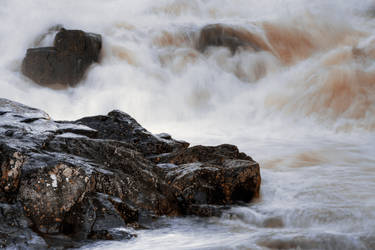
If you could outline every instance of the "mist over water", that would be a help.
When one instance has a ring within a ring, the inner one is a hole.
[[[324,1],[290,0],[205,0],[122,1],[118,0],[47,1],[43,0],[0,0],[0,96],[45,110],[54,119],[76,119],[89,115],[103,114],[113,109],[120,109],[135,117],[144,127],[154,133],[167,132],[176,138],[186,140],[194,144],[235,144],[260,163],[262,176],[261,199],[248,205],[232,207],[222,218],[200,219],[194,218],[162,219],[156,229],[135,232],[140,236],[129,242],[105,242],[95,246],[99,248],[172,249],[291,249],[370,249],[375,247],[375,18],[375,2],[371,0]],[[75,88],[55,90],[36,85],[21,74],[20,67],[27,48],[52,45],[54,33],[43,36],[50,27],[61,23],[66,29],[80,29],[101,34],[103,38],[101,61],[90,68],[84,80]],[[240,49],[233,55],[228,48],[212,47],[201,53],[196,49],[201,28],[216,23],[228,25],[259,46],[260,51]]]

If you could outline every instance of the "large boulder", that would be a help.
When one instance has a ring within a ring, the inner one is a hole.
[[[12,224],[8,222],[14,217],[4,217],[4,213],[0,213],[0,220],[7,222],[0,226],[0,234],[6,235],[0,243],[4,246],[37,242],[35,246],[68,247],[78,247],[91,240],[116,239],[124,239],[133,237],[133,233],[117,228],[148,228],[154,219],[161,215],[175,216],[192,214],[202,216],[218,215],[225,206],[241,202],[248,202],[259,195],[260,177],[258,164],[245,154],[238,151],[237,147],[227,144],[214,147],[197,146],[189,148],[186,142],[174,140],[168,134],[152,135],[127,114],[116,110],[106,115],[83,118],[74,122],[62,121],[53,121],[45,112],[5,99],[0,99],[0,212],[5,208],[23,222]],[[13,234],[9,232],[22,232],[24,229],[26,237],[22,238],[18,233]],[[37,234],[43,237],[38,239]]]
[[[87,33],[80,30],[68,30],[61,28],[59,32],[56,34],[54,42],[54,47],[45,47],[28,49],[22,64],[22,73],[38,84],[49,86],[59,85],[66,86],[74,86],[81,80],[89,66],[94,62],[98,62],[102,43],[101,35],[91,33]]]
[[[239,48],[250,49],[254,51],[258,51],[263,50],[266,46],[263,41],[256,36],[245,29],[222,24],[211,24],[203,27],[200,32],[197,47],[198,51],[204,52],[208,47],[213,46],[218,46],[227,48],[234,54]]]

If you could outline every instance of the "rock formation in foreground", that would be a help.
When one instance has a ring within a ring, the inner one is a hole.
[[[93,63],[98,61],[100,52],[102,45],[102,40],[100,35],[92,33],[87,33],[80,30],[68,30],[61,28],[59,32],[56,34],[53,47],[45,47],[28,49],[22,64],[22,73],[37,83],[43,85],[51,87],[55,85],[59,85],[63,87],[74,86],[81,80],[89,66]]]
[[[240,202],[248,202],[259,195],[259,191],[261,179],[258,164],[245,154],[239,152],[235,145],[222,145],[214,147],[199,146],[189,147],[189,143],[172,139],[168,134],[152,135],[127,114],[116,110],[102,116],[86,117],[73,122],[61,121],[53,121],[45,112],[5,99],[0,99],[0,247],[15,246],[30,248],[61,247],[73,247],[88,243],[93,240],[112,239],[127,239],[133,236],[126,228],[145,228],[156,218],[161,215],[177,216],[184,215],[210,216],[219,214],[221,209],[228,205]]]

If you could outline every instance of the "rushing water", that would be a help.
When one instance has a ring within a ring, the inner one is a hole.
[[[89,246],[101,249],[113,248],[118,249],[291,249],[375,249],[375,11],[375,2],[368,0],[176,0],[142,0],[132,1],[110,0],[66,0],[62,1],[32,0],[0,0],[0,96],[21,102],[45,110],[55,119],[75,119],[83,116],[104,113],[114,109],[126,111],[152,132],[168,132],[176,138],[188,140],[194,144],[236,144],[260,163],[262,177],[261,198],[249,205],[233,207],[220,218],[164,218],[156,222],[154,230],[137,231],[138,237],[128,242],[105,242]],[[54,90],[35,85],[20,73],[20,65],[26,49],[33,46],[51,45],[54,34],[47,35],[42,41],[36,41],[48,28],[61,23],[67,28],[79,29],[102,34],[104,43],[101,63],[91,67],[86,77],[77,88]],[[200,30],[205,24],[223,23],[252,33],[262,43],[261,52],[241,50],[233,55],[227,48],[211,48],[202,54],[195,49]]]

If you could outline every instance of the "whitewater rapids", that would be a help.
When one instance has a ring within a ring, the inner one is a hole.
[[[162,219],[155,223],[155,229],[137,231],[138,237],[130,241],[118,242],[103,242],[86,247],[102,249],[304,249],[375,249],[375,1],[369,0],[314,0],[163,0],[159,1],[81,0],[48,1],[44,0],[0,0],[0,96],[47,111],[54,119],[72,120],[89,115],[103,114],[115,108],[127,112],[152,133],[168,132],[175,138],[187,140],[195,144],[233,143],[260,163],[262,177],[261,198],[251,204],[233,207],[220,218],[200,219],[196,218]],[[62,24],[68,29],[79,29],[103,35],[103,46],[100,64],[93,65],[84,80],[75,88],[54,90],[36,85],[20,73],[20,66],[27,47],[52,45],[54,33],[42,36],[51,26]],[[224,23],[240,32],[248,32],[259,43],[260,51],[242,49],[233,54],[225,47],[212,47],[201,53],[196,49],[200,31],[206,24]]]

